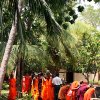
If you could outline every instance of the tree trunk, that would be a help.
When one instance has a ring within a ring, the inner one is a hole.
[[[89,77],[86,78],[88,83],[89,85]]]
[[[96,76],[97,70],[94,74],[93,81],[93,85],[94,83],[94,81]]]
[[[16,22],[12,24],[12,26],[9,36],[7,44],[5,50],[3,58],[1,63],[0,72],[0,91],[2,88],[2,86],[4,78],[6,71],[6,66],[8,62],[12,48],[14,40],[16,35],[17,28],[16,24],[17,26]]]
[[[1,94],[1,90],[2,90],[2,84],[3,84],[4,77],[6,72],[6,67],[10,56],[11,50],[12,50],[12,46],[13,46],[14,40],[15,40],[16,32],[17,32],[17,22],[18,22],[18,18],[17,17],[19,16],[17,15],[18,14],[16,10],[16,13],[15,13],[15,20],[13,21],[13,23],[12,23],[12,27],[9,35],[8,41],[7,42],[3,58],[1,63],[1,67],[0,67],[0,94]],[[17,7],[18,6],[18,9],[19,11],[18,11],[20,15],[21,10],[22,10],[22,0],[19,0]],[[17,1],[16,1],[17,2]],[[17,4],[17,3],[16,3]]]
[[[17,67],[17,74],[16,72],[17,76],[16,74],[17,84],[17,88],[18,94],[18,98],[21,98],[22,96],[22,81],[23,69],[23,58],[19,58],[18,60]]]
[[[84,74],[86,73],[82,73],[86,80],[87,80],[87,81],[89,85],[89,76],[90,78],[89,73]]]

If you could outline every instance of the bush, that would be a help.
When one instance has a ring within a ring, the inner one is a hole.
[[[2,95],[1,97],[0,95],[0,100],[7,100],[7,96],[6,95]]]
[[[89,83],[92,84],[93,84],[93,80],[89,80]]]
[[[94,81],[94,84],[98,84],[98,81]]]
[[[3,83],[3,87],[2,85],[3,90],[8,90],[9,89],[9,85],[7,83]]]
[[[100,85],[100,79],[98,82],[98,85]]]

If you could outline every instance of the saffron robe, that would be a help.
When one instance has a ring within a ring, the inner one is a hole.
[[[65,85],[61,87],[58,94],[58,98],[61,100],[65,100],[66,96],[66,94],[68,91],[70,87],[69,85]]]
[[[11,78],[9,81],[9,89],[8,100],[15,100],[17,95],[16,83],[16,79],[15,78]]]
[[[46,79],[43,84],[42,91],[41,95],[42,94],[41,98],[42,96],[42,100],[54,100],[54,89],[52,85],[52,79],[50,78],[51,79]]]
[[[28,93],[30,91],[31,87],[31,77],[28,75],[27,75],[23,77],[22,82],[22,92]]]
[[[76,100],[76,90],[73,90],[79,86],[79,82],[78,81],[74,81],[71,85],[69,90],[68,91],[67,95],[66,96],[66,100]]]
[[[37,78],[33,79],[33,81],[31,91],[32,96],[34,100],[38,100],[39,93],[38,86],[38,78]]]
[[[42,99],[45,100],[46,94],[46,82],[45,78],[43,79],[42,80],[42,84],[41,97]]]
[[[94,88],[90,88],[85,92],[84,96],[84,100],[90,100],[92,95],[95,91],[95,89]]]

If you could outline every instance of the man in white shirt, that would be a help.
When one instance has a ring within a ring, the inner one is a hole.
[[[59,73],[56,73],[56,76],[52,79],[52,83],[54,86],[54,92],[55,98],[54,96],[55,99],[53,100],[58,100],[58,95],[60,87],[62,83],[62,81],[60,77],[59,78]]]

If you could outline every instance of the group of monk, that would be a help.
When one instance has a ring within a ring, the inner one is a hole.
[[[22,92],[23,96],[25,94],[30,94],[31,92],[31,96],[33,100],[90,100],[92,95],[95,94],[95,87],[94,89],[93,85],[89,85],[85,83],[82,81],[78,82],[80,81],[75,81],[70,84],[69,84],[65,82],[61,80],[63,79],[60,78],[58,73],[55,74],[55,77],[53,77],[53,75],[49,72],[51,71],[47,71],[46,74],[40,73],[36,73],[33,75],[32,76],[27,73],[23,76],[22,81]],[[9,89],[8,100],[16,100],[17,93],[16,84],[16,78],[14,78],[13,73],[11,73],[9,81]]]
[[[95,89],[92,84],[91,86],[89,83],[89,85],[83,82],[84,81],[77,82],[79,81],[75,81],[69,85],[65,85],[61,87],[59,91],[58,98],[61,100],[91,100],[92,94],[93,96],[93,93],[96,98]]]

